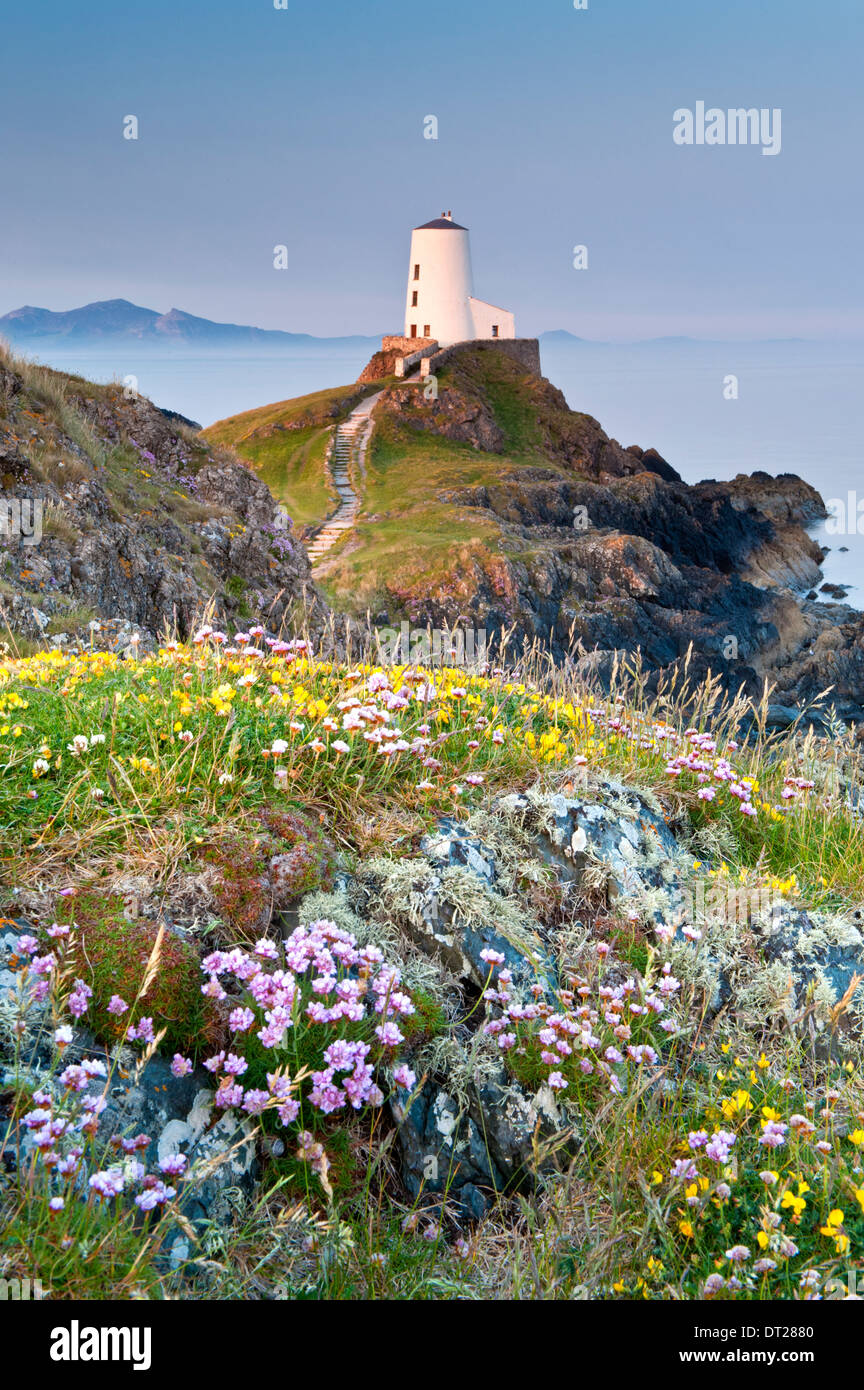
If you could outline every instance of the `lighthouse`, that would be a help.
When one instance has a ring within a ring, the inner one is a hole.
[[[451,212],[446,211],[438,218],[413,229],[411,237],[405,319],[405,339],[435,341],[442,348],[464,341],[515,337],[515,320],[511,312],[474,297],[469,230],[453,220]]]
[[[454,221],[450,211],[412,230],[403,335],[384,334],[381,346],[357,378],[359,382],[379,381],[392,376],[423,384],[463,344],[471,343],[476,350],[497,352],[519,362],[523,367],[539,376],[541,371],[538,339],[516,339],[514,315],[510,311],[477,298],[473,292],[472,263],[468,228]]]

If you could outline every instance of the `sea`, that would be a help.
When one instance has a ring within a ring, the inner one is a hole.
[[[774,342],[708,342],[684,339],[663,339],[631,344],[595,343],[555,334],[541,339],[542,372],[562,390],[571,408],[593,415],[621,444],[656,448],[689,483],[708,478],[723,480],[758,470],[799,475],[815,486],[836,518],[810,527],[812,536],[828,549],[823,568],[825,581],[846,587],[848,604],[864,610],[864,342],[781,340]],[[173,353],[130,357],[128,349],[42,349],[39,355],[49,365],[102,381],[135,375],[138,389],[160,406],[176,411],[205,426],[238,412],[354,380],[377,344],[373,340],[306,345],[272,354]]]

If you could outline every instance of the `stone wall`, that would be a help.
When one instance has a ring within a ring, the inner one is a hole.
[[[433,341],[431,345],[422,347],[417,351],[397,358],[395,368],[396,377],[406,377],[412,375],[421,364],[423,360],[435,354],[438,348],[437,343]],[[421,374],[426,375],[421,368]]]
[[[382,347],[372,357],[357,379],[359,383],[375,381],[397,374],[397,363],[411,355],[418,361],[421,352],[434,350],[437,346],[436,339],[412,338],[394,335],[385,335],[382,339]]]
[[[382,351],[387,352],[391,351],[406,355],[436,344],[436,340],[429,338],[415,338],[393,335],[385,335],[382,339]]]

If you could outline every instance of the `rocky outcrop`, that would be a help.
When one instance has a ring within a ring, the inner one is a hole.
[[[773,477],[761,470],[751,475],[738,475],[726,486],[732,507],[742,513],[756,513],[770,521],[770,534],[750,549],[741,566],[742,577],[755,584],[773,587],[790,587],[797,590],[807,589],[819,579],[822,556],[821,548],[804,530],[804,526],[827,516],[823,500],[814,487],[794,475],[784,474]]]
[[[485,358],[490,354],[510,358],[526,371],[538,378],[541,378],[541,366],[539,340],[535,338],[500,338],[496,339],[477,339],[462,343],[457,343],[439,350],[430,355],[428,367],[431,374],[437,375],[455,357],[460,363],[464,361],[466,351],[470,351],[475,357]]]
[[[778,687],[771,718],[788,723],[788,709],[824,696],[814,718],[827,717],[832,702],[843,719],[861,721],[864,709],[864,617],[849,608],[800,600],[820,579],[821,551],[804,527],[826,513],[819,492],[798,477],[761,473],[688,486],[656,451],[618,445],[591,416],[570,411],[558,388],[501,357],[494,360],[467,347],[454,353],[440,377],[437,400],[408,385],[385,391],[378,412],[395,437],[428,432],[504,458],[495,482],[443,489],[437,496],[463,524],[477,518],[477,535],[498,534],[498,546],[485,541],[467,549],[458,569],[415,585],[403,584],[392,605],[433,628],[463,622],[494,636],[510,629],[510,652],[537,640],[561,662],[574,661],[586,673],[607,679],[615,657],[640,652],[652,686],[688,661],[688,674],[697,681],[711,669],[732,690],[760,694],[765,678]],[[527,453],[538,462],[514,462]]]
[[[860,1046],[864,1016],[860,987],[864,971],[864,943],[859,922],[841,913],[807,912],[777,892],[751,891],[694,872],[692,854],[652,798],[613,778],[566,774],[561,791],[506,794],[466,824],[445,819],[425,838],[416,860],[362,862],[346,892],[371,933],[387,928],[388,939],[416,943],[438,973],[427,974],[423,987],[449,1004],[454,1019],[445,1044],[418,1040],[412,1063],[419,1079],[411,1094],[399,1088],[390,1101],[402,1155],[402,1179],[412,1199],[433,1207],[444,1200],[462,1214],[477,1217],[487,1211],[493,1191],[508,1191],[535,1175],[553,1149],[578,1149],[584,1138],[577,1098],[531,1081],[520,1069],[520,1051],[502,1050],[485,1024],[495,1015],[495,995],[483,1006],[476,995],[491,979],[488,951],[494,951],[510,975],[506,989],[525,1004],[544,1004],[558,1018],[567,1014],[567,980],[591,978],[592,964],[603,953],[605,989],[645,990],[653,1009],[658,990],[612,944],[625,921],[645,946],[634,958],[649,962],[648,945],[656,947],[661,995],[672,1002],[679,985],[703,1024],[721,1013],[759,1037],[763,1029],[796,1030],[822,1053],[841,1057]],[[552,908],[540,920],[525,900],[525,883],[544,881]],[[576,1031],[568,1040],[596,1071],[599,1048]],[[639,1086],[662,1084],[663,1030],[656,1037],[656,1073],[640,1072]],[[523,931],[515,938],[511,927],[517,914]],[[593,998],[588,984],[578,998]]]
[[[307,614],[313,629],[327,611],[311,580],[306,553],[263,481],[226,451],[212,449],[203,439],[138,396],[127,398],[121,387],[98,387],[54,373],[0,366],[0,503],[28,499],[41,505],[41,536],[35,545],[14,534],[5,547],[0,598],[13,628],[31,637],[64,630],[101,616],[127,620],[152,636],[169,624],[185,635],[196,614],[212,600],[217,617],[263,622],[275,629],[289,615]]]
[[[737,1035],[748,1032],[761,1047],[768,1032],[805,1036],[818,1054],[842,1061],[860,1055],[864,1025],[864,943],[860,912],[806,910],[774,888],[750,887],[702,860],[696,868],[687,817],[671,820],[653,794],[604,774],[571,766],[551,781],[497,796],[459,821],[445,816],[423,837],[414,855],[362,859],[332,883],[303,896],[296,909],[301,925],[327,917],[362,942],[386,951],[416,1007],[405,1023],[404,1050],[415,1078],[392,1080],[383,1061],[379,1078],[396,1130],[402,1187],[421,1210],[447,1208],[457,1219],[482,1217],[498,1194],[529,1184],[544,1168],[579,1150],[588,1138],[579,1082],[622,1096],[668,1085],[670,1047],[677,1036],[689,1040],[722,1014]],[[124,1043],[111,1051],[116,1064],[100,1121],[100,1134],[143,1135],[141,1157],[150,1167],[169,1154],[183,1153],[204,1172],[183,1206],[188,1220],[224,1221],[252,1190],[263,1153],[242,1113],[215,1110],[212,1078],[200,1068],[178,1078],[158,1052],[140,1068]],[[22,889],[29,920],[6,918],[0,930],[0,1090],[11,1078],[22,934],[53,914]],[[28,1086],[50,1090],[52,1047],[42,1014],[47,1001],[27,1023],[39,1045],[28,1063]],[[175,882],[157,889],[166,920],[188,918],[198,891]],[[255,929],[276,943],[283,928],[273,896]],[[94,1039],[78,1024],[64,1062],[93,1054]],[[570,1080],[565,1080],[539,1045],[555,1047]],[[10,1171],[20,1160],[11,1145],[0,1157]],[[283,1153],[288,1141],[276,1138],[270,1152]],[[172,1258],[183,1259],[185,1249],[171,1245]]]
[[[427,429],[431,419],[433,432],[455,442],[467,443],[486,452],[498,453],[503,452],[505,437],[488,402],[457,390],[445,390],[426,407],[423,394],[415,384],[388,389],[378,412],[390,417],[400,426],[423,431]]]
[[[188,1223],[225,1222],[251,1192],[260,1169],[253,1126],[246,1116],[214,1108],[215,1091],[211,1074],[199,1065],[184,1076],[176,1075],[167,1057],[157,1052],[142,1065],[131,1046],[118,1043],[107,1057],[112,1072],[108,1085],[97,1075],[87,1085],[87,1096],[100,1106],[97,1145],[112,1157],[111,1138],[141,1136],[135,1155],[151,1171],[169,1155],[180,1153],[202,1170],[202,1180],[184,1196],[181,1209]],[[0,925],[0,1092],[22,1078],[13,1064],[7,1031],[11,1017],[15,1017],[21,959],[19,939],[35,930],[31,921],[6,918]],[[56,1080],[50,1026],[50,1005],[33,1006],[23,1038],[24,1055],[29,1059],[22,1073],[30,1090],[62,1091]],[[0,1128],[0,1162],[7,1172],[33,1157],[33,1136],[27,1131],[20,1152],[4,1123]],[[85,1056],[107,1055],[86,1027],[79,1025],[64,1053],[63,1064],[80,1063]],[[162,1246],[173,1262],[188,1258],[191,1227],[185,1233],[175,1227]]]
[[[376,382],[395,374],[396,362],[406,354],[403,350],[392,349],[386,350],[382,349],[375,352],[357,379],[358,383]]]
[[[466,443],[480,450],[499,454],[510,451],[515,443],[528,444],[532,453],[565,466],[568,470],[590,478],[625,476],[647,471],[679,481],[677,474],[655,450],[624,449],[617,441],[609,439],[598,422],[589,415],[571,411],[562,392],[549,381],[496,347],[469,344],[448,349],[438,379],[437,396],[429,398],[414,385],[391,388],[378,408],[379,417],[391,416],[401,426]],[[495,402],[508,397],[525,417],[525,438],[516,442],[507,426],[506,409],[500,418]]]

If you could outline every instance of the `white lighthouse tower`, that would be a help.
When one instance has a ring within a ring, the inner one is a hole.
[[[443,348],[459,342],[487,338],[515,338],[515,325],[513,313],[474,298],[469,237],[468,229],[453,221],[450,211],[412,231],[405,318],[405,339],[435,340]]]

